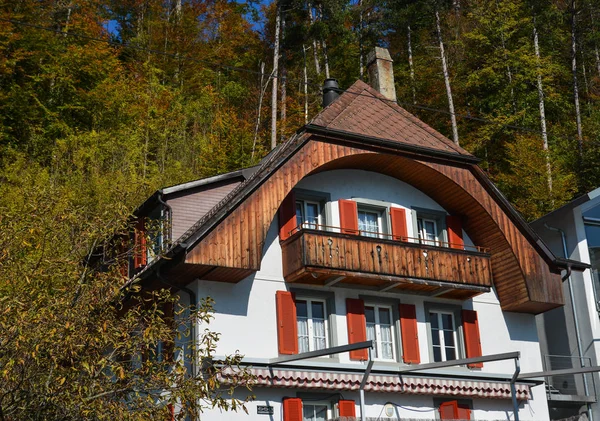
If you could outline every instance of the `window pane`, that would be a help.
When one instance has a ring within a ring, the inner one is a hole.
[[[443,329],[449,330],[453,330],[453,316],[450,314],[442,314],[442,323]]]
[[[318,205],[315,203],[306,203],[306,211],[305,222],[309,223],[314,229],[318,224],[319,212]]]
[[[327,406],[325,405],[315,405],[315,421],[325,421],[327,418]]]
[[[323,320],[313,320],[313,324],[314,346],[314,350],[318,350],[326,348],[326,342],[325,321]]]
[[[377,237],[377,233],[379,232],[378,221],[378,214],[375,212],[361,211],[360,209],[358,212],[358,219],[359,229],[364,236]]]
[[[366,327],[367,339],[367,340],[371,340],[374,341],[374,345],[376,345],[376,328],[374,323],[367,323]]]
[[[308,322],[306,318],[297,318],[298,338],[298,344],[300,353],[309,351],[309,337]]]
[[[455,348],[446,347],[445,350],[446,356],[446,360],[454,360],[456,359],[456,355]]]
[[[438,314],[433,312],[430,312],[429,317],[430,315],[430,319],[431,327],[437,329],[439,328],[438,319]]]
[[[320,302],[312,302],[312,315],[313,319],[324,319],[325,310],[324,307],[324,303]]]
[[[452,331],[445,331],[447,330],[443,331],[444,337],[444,342],[446,346],[454,346],[454,332]]]
[[[372,307],[365,307],[365,312],[366,322],[369,323],[375,323],[375,315],[374,308]]]
[[[435,346],[433,348],[433,352],[434,362],[438,362],[442,361],[441,347]]]
[[[380,328],[381,336],[381,340],[382,358],[388,359],[392,359],[393,355],[392,330],[390,325],[382,325]]]
[[[315,409],[313,405],[311,405],[303,404],[303,419],[306,421],[313,421],[314,419],[314,411]]]
[[[297,317],[308,317],[307,306],[307,305],[306,301],[296,301],[296,307]]]
[[[441,332],[437,329],[433,329],[432,327],[432,333],[431,331],[432,339],[432,344],[435,345],[440,345],[440,336],[439,332]]]
[[[379,320],[382,325],[390,325],[390,313],[389,309],[379,309]]]
[[[296,226],[300,226],[304,221],[303,214],[303,202],[300,201],[296,201]]]

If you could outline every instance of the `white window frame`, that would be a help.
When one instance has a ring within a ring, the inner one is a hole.
[[[432,351],[432,362],[436,362],[434,353],[433,352],[434,346],[433,342],[434,330],[431,324],[431,318],[432,314],[436,314],[438,325],[438,334],[442,361],[448,361],[446,354],[444,332],[442,320],[442,313],[451,316],[452,322],[452,329],[454,342],[455,358],[451,361],[460,359],[460,348],[458,340],[457,321],[454,313],[450,311],[446,311],[437,309],[429,309],[429,326],[431,338],[431,342],[430,346]]]
[[[301,228],[306,229],[322,229],[323,225],[322,206],[320,202],[313,200],[301,199],[303,198],[296,198],[296,205],[301,204],[302,210],[302,220],[301,224],[296,224],[301,226]],[[315,227],[313,223],[306,220],[307,210],[306,204],[312,204],[317,206],[317,226]]]
[[[296,297],[295,303],[302,301],[307,303],[307,318],[306,316],[309,343],[309,347],[308,351],[315,351],[314,340],[315,339],[314,332],[312,312],[312,303],[315,302],[322,303],[324,311],[325,348],[329,347],[329,328],[328,313],[327,302],[325,299],[308,297]],[[300,350],[300,345],[298,342],[298,346]],[[299,335],[297,339],[300,339]],[[297,315],[297,319],[299,318]]]
[[[361,236],[369,237],[374,238],[383,238],[386,233],[384,229],[384,217],[386,214],[386,209],[377,207],[371,205],[367,205],[357,202],[357,217],[359,232]],[[372,213],[377,215],[377,233],[374,231],[365,231],[361,230],[360,225],[360,212]]]
[[[303,412],[302,415],[303,421],[307,420],[304,416],[304,408],[307,406],[326,406],[327,408],[326,420],[328,420],[332,419],[337,416],[337,413],[334,414],[334,405],[332,405],[332,402],[328,401],[307,401],[304,399],[302,399]],[[313,410],[313,416],[314,414],[314,408]]]
[[[439,232],[438,221],[435,219],[425,217],[417,216],[417,227],[418,231],[417,236],[419,240],[419,243],[427,245],[437,246],[441,245],[442,242],[439,237],[438,232]],[[430,240],[426,238],[425,222],[429,222],[433,223],[434,227],[434,234],[435,238],[434,240]]]
[[[375,315],[375,354],[373,358],[374,360],[383,361],[397,361],[396,340],[396,324],[394,320],[394,313],[392,307],[387,305],[382,305],[365,303],[365,308],[373,308]],[[381,324],[379,318],[379,309],[385,309],[389,311],[390,319],[390,323],[392,347],[392,359],[384,358],[379,355],[382,349],[381,336]],[[366,316],[365,319],[366,322]]]

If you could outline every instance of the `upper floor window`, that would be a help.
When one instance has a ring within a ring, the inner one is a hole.
[[[430,311],[429,316],[431,333],[433,356],[434,363],[435,362],[454,360],[458,358],[457,345],[456,326],[454,316],[451,312]]]
[[[434,219],[430,219],[421,217],[417,217],[418,238],[420,243],[432,245],[437,245],[439,240],[438,235],[437,221]]]
[[[382,220],[383,212],[379,210],[372,208],[364,207],[359,204],[357,213],[358,219],[358,228],[361,235],[371,237],[377,238],[383,231],[383,225]]]
[[[393,325],[392,318],[392,312],[390,307],[378,306],[365,306],[365,313],[367,340],[372,340],[374,344],[374,355],[376,359],[395,360],[395,346]]]
[[[298,336],[298,350],[300,353],[324,349],[327,347],[327,334],[326,305],[325,301],[310,299],[296,299],[295,303],[296,305]]]
[[[306,200],[300,200],[296,199],[296,221],[297,227],[307,228],[312,229],[318,229],[322,225],[321,208],[321,204],[318,202]]]

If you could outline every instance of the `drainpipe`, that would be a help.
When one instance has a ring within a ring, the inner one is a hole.
[[[172,288],[181,290],[185,292],[189,295],[190,308],[197,306],[196,296],[195,292],[187,287],[181,286],[177,286],[171,283],[164,278],[160,273],[160,266],[156,271],[157,278],[164,284]],[[197,339],[195,333],[196,331],[193,319],[190,323],[190,335],[192,343],[191,347],[192,351],[195,348],[194,344]],[[190,369],[192,376],[196,375],[195,367],[193,358],[191,358],[190,363]],[[185,359],[185,353],[184,356]]]
[[[519,421],[519,406],[517,398],[516,385],[517,378],[520,373],[520,362],[519,358],[515,358],[514,362],[515,364],[515,370],[512,377],[510,382],[511,392],[511,396],[513,405],[514,415],[514,421]]]
[[[570,266],[567,270],[567,280],[569,289],[570,301],[574,320],[576,339],[577,340],[578,352],[580,360],[580,366],[584,368],[583,361],[583,349],[581,341],[580,329],[578,319],[576,314],[571,272]],[[546,223],[543,225],[548,229],[560,233],[562,242],[563,252],[565,258],[568,258],[567,244],[565,234],[563,230],[555,227],[550,226]],[[583,373],[584,389],[587,397],[589,395],[589,391],[588,387],[587,378]],[[589,420],[593,421],[593,417],[590,404],[588,403],[587,405]]]

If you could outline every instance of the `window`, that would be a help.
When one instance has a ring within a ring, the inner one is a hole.
[[[435,219],[429,219],[421,217],[417,217],[418,238],[420,243],[431,245],[437,245],[440,240],[438,236],[438,230],[437,223]]]
[[[413,221],[413,230],[419,243],[432,246],[442,246],[447,242],[446,223],[447,214],[443,211],[441,211],[412,207]]]
[[[452,313],[447,312],[429,311],[429,317],[431,333],[433,356],[434,363],[435,362],[454,360],[458,358],[457,346],[456,327],[454,316]]]
[[[374,353],[376,359],[395,360],[394,351],[395,349],[392,316],[392,311],[390,307],[374,306],[365,306],[365,313],[367,340],[372,340],[374,344]]]
[[[376,211],[370,210],[359,209],[358,210],[358,225],[361,235],[371,237],[377,238],[382,231],[381,226],[381,213]]]
[[[298,337],[298,351],[299,353],[323,349],[327,347],[327,336],[326,303],[321,300],[307,299],[305,300],[296,300],[297,325]]]
[[[322,225],[323,225],[321,215],[321,206],[319,202],[310,201],[306,200],[296,200],[296,223],[298,227],[302,226],[302,228],[317,229]]]
[[[327,403],[317,403],[303,402],[303,421],[324,421],[331,418],[331,405]]]

